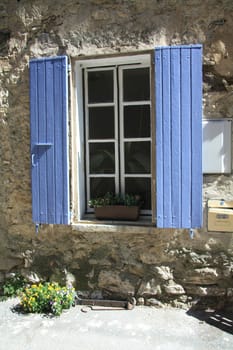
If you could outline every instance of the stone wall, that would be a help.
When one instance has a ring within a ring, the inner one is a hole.
[[[221,198],[232,199],[233,189],[233,175],[217,175],[205,176],[203,189],[204,229],[196,231],[192,240],[186,230],[163,230],[139,227],[135,228],[123,226],[118,230],[104,226],[79,226],[73,227],[44,225],[37,236],[31,218],[30,161],[28,71],[28,60],[33,57],[66,54],[71,57],[128,52],[139,50],[151,49],[159,45],[202,43],[204,47],[204,116],[212,118],[233,118],[233,44],[232,40],[233,20],[233,2],[229,0],[76,0],[1,0],[0,7],[0,158],[0,282],[13,271],[19,271],[31,280],[46,279],[69,281],[75,283],[78,290],[82,290],[84,294],[94,297],[126,297],[129,293],[135,295],[140,303],[145,302],[149,305],[158,305],[162,302],[180,305],[205,297],[212,298],[219,303],[233,300],[233,233],[220,233],[206,232],[206,200],[210,198]]]

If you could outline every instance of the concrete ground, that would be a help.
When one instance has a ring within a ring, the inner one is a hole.
[[[94,311],[90,310],[86,314],[81,311],[82,306],[77,306],[64,312],[60,317],[52,318],[37,314],[23,315],[12,311],[12,307],[17,304],[16,298],[0,303],[0,350],[78,350],[153,350],[233,350],[233,322],[232,315],[218,312],[186,312],[185,310],[168,308],[164,309],[158,309],[150,307],[136,307],[132,310]]]

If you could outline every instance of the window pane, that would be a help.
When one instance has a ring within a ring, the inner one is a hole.
[[[109,102],[113,102],[113,71],[111,70],[106,70],[104,71],[94,71],[88,72],[88,102],[91,103]]]
[[[125,173],[132,174],[150,174],[151,170],[150,169],[150,158],[151,160],[150,151],[150,142],[147,141],[143,142],[145,141],[141,142],[125,142]]]
[[[139,195],[142,202],[142,206],[141,209],[144,209],[151,210],[151,182],[150,178],[126,178],[125,181],[125,192],[131,194]]]
[[[124,137],[127,138],[146,137],[150,137],[150,106],[148,105],[143,105],[141,106],[125,106],[124,109]]]
[[[115,193],[115,178],[91,178],[90,181],[90,198],[93,199],[95,198],[104,196],[107,192]]]
[[[90,108],[89,109],[89,138],[92,139],[101,139],[114,138],[114,107],[92,107]]]
[[[90,143],[89,146],[90,173],[93,174],[108,174],[115,173],[115,160],[114,147],[114,143]]]
[[[136,68],[134,69],[125,69],[123,72],[123,101],[132,101],[149,100],[150,98],[150,87],[149,68]]]

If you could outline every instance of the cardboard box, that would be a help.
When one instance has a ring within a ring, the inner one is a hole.
[[[215,200],[209,200],[208,203],[208,231],[229,232],[233,232],[233,201]]]

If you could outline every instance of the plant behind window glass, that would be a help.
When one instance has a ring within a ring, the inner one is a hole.
[[[103,206],[112,205],[121,205],[132,206],[136,206],[140,205],[140,196],[136,195],[128,194],[123,195],[121,194],[114,194],[110,192],[107,192],[103,197],[99,197],[89,200],[89,207],[91,208]]]

